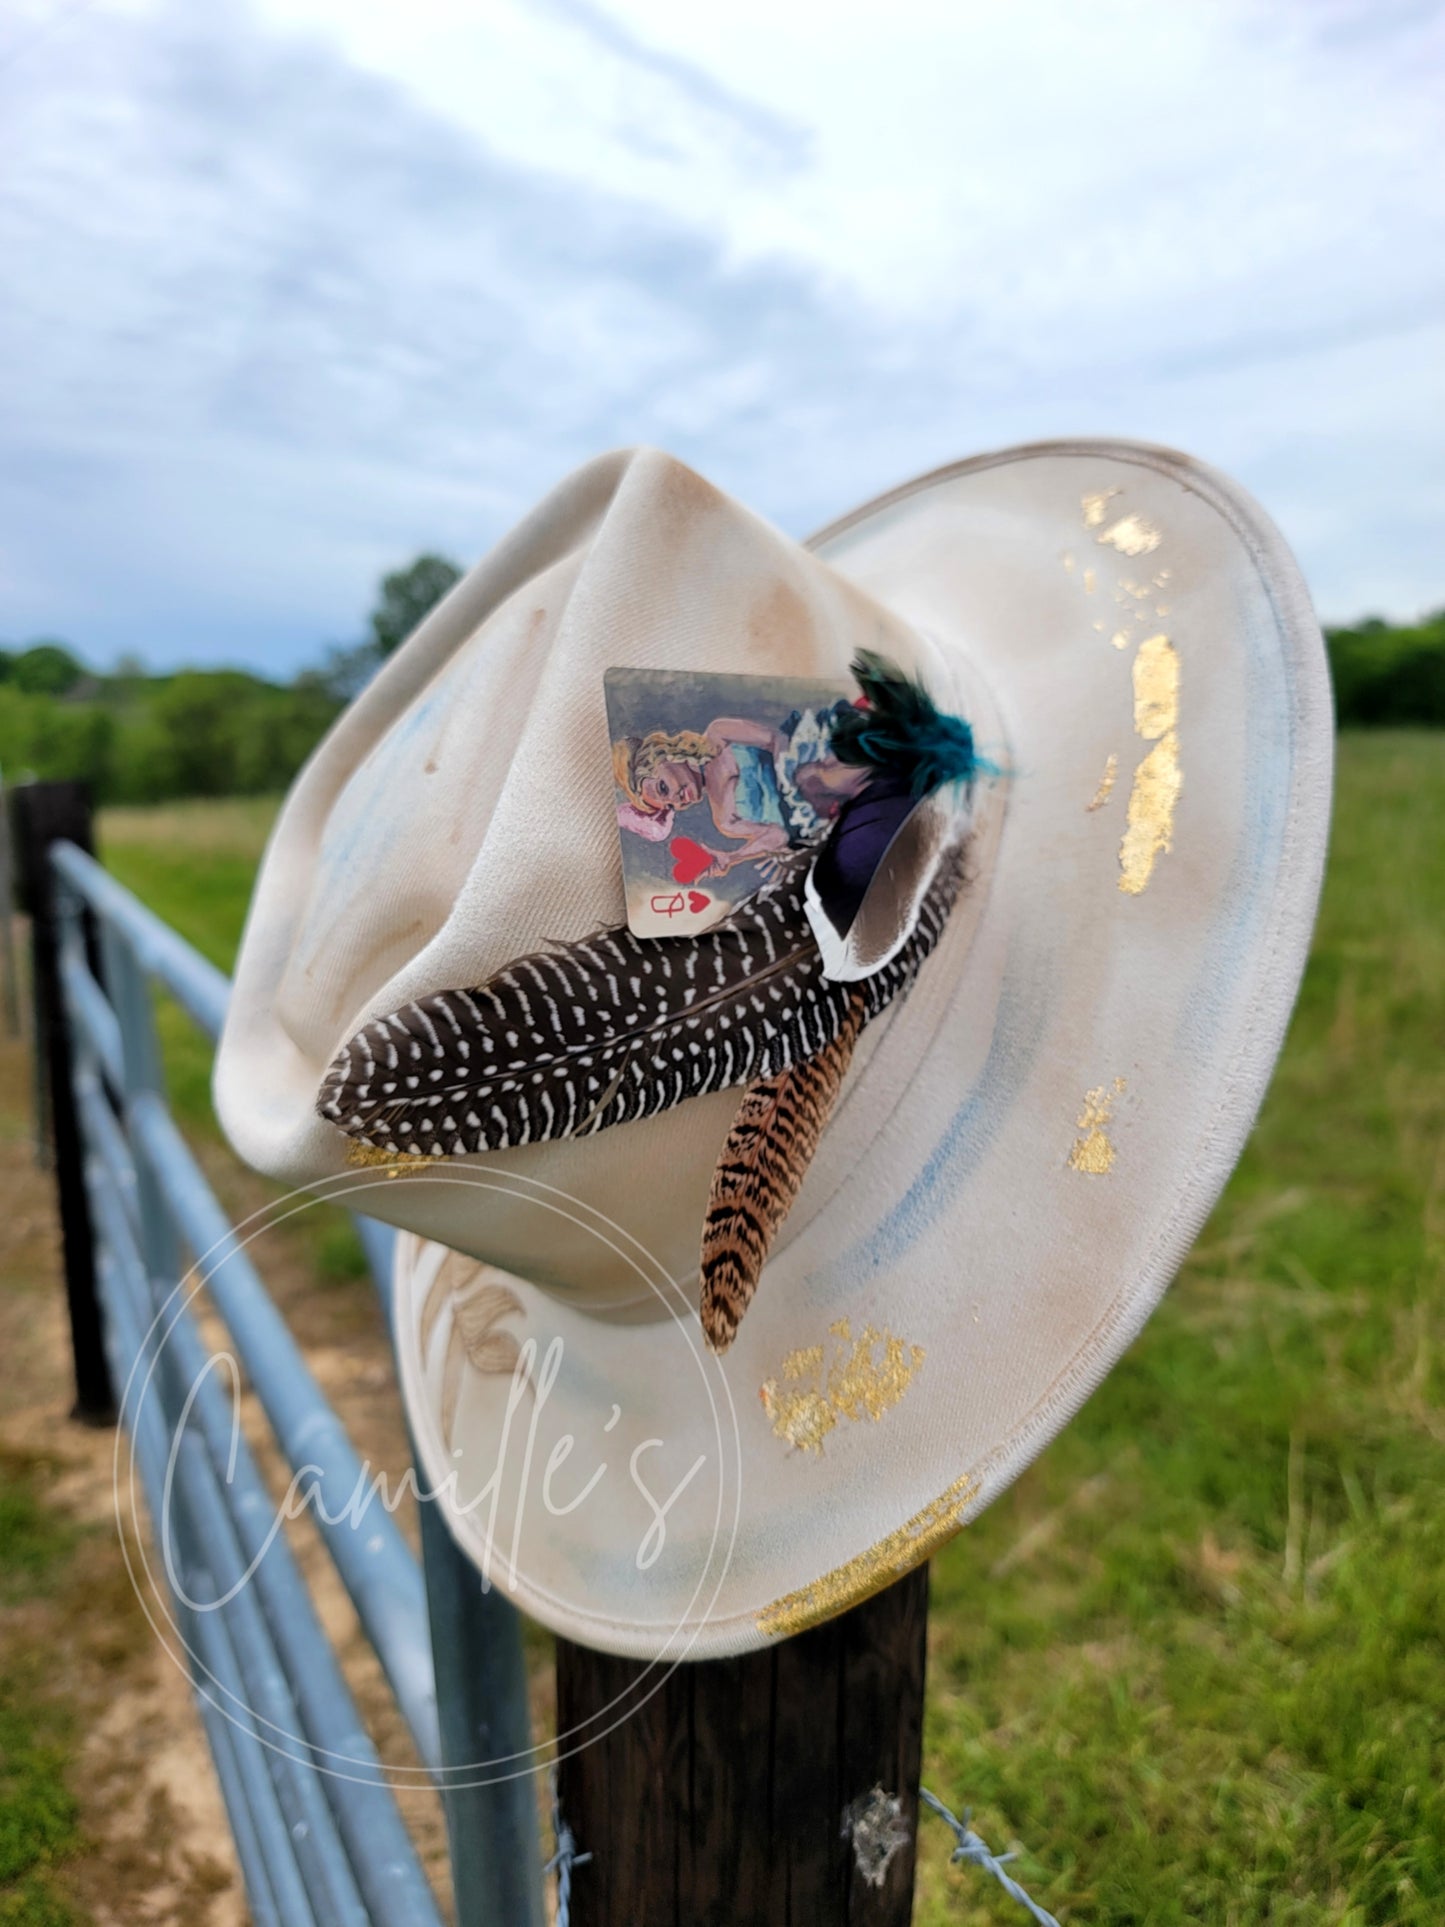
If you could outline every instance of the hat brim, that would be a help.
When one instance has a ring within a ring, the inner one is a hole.
[[[1008,1485],[1105,1377],[1167,1287],[1238,1158],[1276,1060],[1307,952],[1326,849],[1334,732],[1321,636],[1297,568],[1275,529],[1244,493],[1197,461],[1143,444],[1087,440],[1015,448],[939,470],[868,504],[820,533],[808,546],[909,623],[993,698],[1007,773],[981,799],[972,893],[905,1004],[874,1026],[734,1348],[720,1361],[705,1353],[687,1291],[650,1271],[643,1241],[600,1221],[592,1230],[636,1244],[638,1273],[676,1315],[657,1325],[610,1324],[406,1233],[399,1241],[394,1296],[398,1360],[423,1476],[452,1493],[451,1528],[492,1579],[553,1630],[597,1648],[640,1657],[715,1657],[761,1646],[855,1604],[925,1558]],[[471,1369],[476,1350],[509,1338],[527,1345],[533,1385],[521,1396],[505,1369]],[[456,1180],[510,1183],[503,1157]],[[536,1186],[538,1213],[568,1211]]]

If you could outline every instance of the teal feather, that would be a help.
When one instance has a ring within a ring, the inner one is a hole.
[[[876,652],[860,649],[851,667],[868,705],[841,713],[831,732],[832,750],[839,760],[903,782],[918,801],[949,783],[970,783],[977,775],[996,773],[992,765],[977,755],[972,729],[963,718],[941,712],[921,682],[908,677],[901,668]]]

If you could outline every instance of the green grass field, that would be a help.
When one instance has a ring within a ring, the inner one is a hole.
[[[935,1560],[925,1780],[997,1849],[1021,1848],[1015,1871],[1041,1903],[1071,1923],[1340,1923],[1436,1927],[1445,1917],[1445,838],[1445,735],[1385,732],[1343,738],[1332,854],[1320,926],[1286,1052],[1245,1159],[1184,1272],[1146,1332],[1079,1418],[1014,1488]],[[230,963],[271,806],[249,802],[111,813],[101,822],[102,853],[114,871],[220,964]],[[1019,1922],[1023,1913],[977,1871],[948,1868],[946,1831],[926,1821],[917,1919],[926,1926]],[[177,1106],[193,1125],[206,1128],[206,1053],[177,1018],[166,1023]]]

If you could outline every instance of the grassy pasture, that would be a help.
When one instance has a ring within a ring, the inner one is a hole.
[[[1284,1055],[1244,1159],[1174,1288],[1119,1368],[1019,1484],[935,1561],[926,1774],[934,1788],[975,1804],[975,1824],[992,1845],[1024,1843],[1021,1878],[1062,1919],[1116,1923],[1439,1923],[1445,1908],[1445,737],[1394,733],[1342,737],[1333,839],[1320,924]],[[1006,1921],[1010,1903],[980,1895],[975,1873],[943,1871],[939,1852],[924,1871],[922,1923]]]
[[[925,1779],[998,1849],[1021,1848],[1014,1872],[1065,1922],[1434,1926],[1445,1917],[1445,881],[1445,735],[1384,731],[1342,737],[1335,827],[1322,916],[1285,1054],[1244,1161],[1164,1306],[1078,1420],[997,1505],[935,1560]],[[219,964],[229,965],[273,806],[250,801],[109,812],[101,821],[102,852],[113,871]],[[977,1871],[948,1867],[945,1830],[926,1821],[917,1918],[924,1927],[1001,1925],[1023,1915]],[[193,1130],[210,1133],[207,1053],[177,1012],[162,1017],[176,1106]],[[317,1257],[341,1281],[355,1265],[344,1232],[329,1229]]]

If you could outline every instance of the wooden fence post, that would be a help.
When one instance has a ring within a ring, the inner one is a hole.
[[[69,840],[88,852],[93,849],[92,807],[88,785],[76,781],[18,785],[10,794],[21,906],[30,916],[35,1049],[46,1092],[62,1233],[66,1292],[70,1320],[77,1396],[71,1416],[94,1425],[115,1423],[115,1401],[103,1340],[95,1277],[93,1235],[83,1169],[83,1150],[73,1093],[71,1048],[59,976],[59,891],[49,858],[52,844]]]
[[[14,889],[10,826],[6,787],[0,770],[0,1003],[3,1007],[6,1032],[14,1038],[20,1035],[19,977],[16,965],[13,927]]]
[[[609,1706],[601,1734],[561,1760],[559,1802],[580,1851],[593,1857],[572,1874],[571,1927],[906,1927],[912,1912],[926,1653],[928,1574],[927,1565],[835,1620],[760,1652],[729,1660],[682,1664],[651,1697],[656,1671],[558,1640],[557,1652],[558,1733],[569,1734]]]

